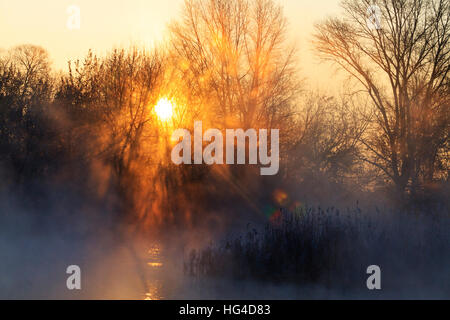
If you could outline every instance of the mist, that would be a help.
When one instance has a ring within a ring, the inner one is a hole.
[[[290,42],[290,28],[282,6],[272,0],[187,0],[168,25],[164,41],[151,49],[136,45],[112,48],[105,53],[93,47],[82,59],[68,61],[67,68],[57,73],[52,66],[50,52],[38,44],[21,44],[0,53],[0,299],[445,299],[450,296],[449,133],[449,46],[448,10],[436,1],[398,4],[405,10],[394,10],[391,3],[384,3],[380,9],[384,22],[374,27],[365,23],[367,1],[342,1],[343,14],[317,22],[312,35],[313,53],[324,62],[332,62],[336,70],[337,93],[330,94],[326,84],[314,88],[303,76],[298,47]],[[79,266],[81,273],[81,291],[68,286],[68,266]],[[381,269],[381,289],[372,289],[368,283],[370,265]],[[393,11],[408,28],[404,28],[387,19]]]

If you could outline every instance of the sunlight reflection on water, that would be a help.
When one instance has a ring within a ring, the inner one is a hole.
[[[163,264],[162,261],[160,244],[153,244],[148,251],[148,262],[147,262],[149,278],[148,287],[149,292],[145,293],[144,300],[159,300],[164,299],[162,292],[162,284],[160,280],[160,275]]]
[[[149,292],[146,293],[145,296],[144,300],[159,300],[164,299],[163,295],[162,294],[162,286],[160,282],[156,280],[149,284]]]
[[[157,268],[158,267],[162,267],[163,265],[162,263],[158,262],[148,262],[147,265],[151,267]]]

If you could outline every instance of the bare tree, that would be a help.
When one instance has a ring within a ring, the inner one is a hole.
[[[450,87],[449,81],[450,63],[450,4],[448,0],[382,0],[373,2],[368,0],[346,0],[341,3],[345,13],[344,19],[331,18],[316,26],[315,46],[322,59],[334,62],[358,82],[373,108],[372,115],[363,120],[370,122],[366,134],[359,139],[366,151],[363,156],[363,160],[375,166],[384,172],[402,194],[406,189],[415,192],[443,174],[448,174],[448,157],[444,158],[445,151],[448,147],[449,129],[449,109]],[[380,9],[380,25],[376,27],[367,21],[371,12],[368,8],[375,3]]]
[[[284,180],[292,183],[303,196],[312,197],[323,200],[331,200],[332,195],[338,197],[346,192],[363,190],[368,184],[365,176],[362,171],[363,167],[358,159],[360,148],[357,140],[365,130],[365,123],[360,122],[357,116],[352,112],[349,99],[345,96],[339,99],[319,92],[311,91],[302,96],[300,102],[299,113],[296,119],[296,137],[292,139],[294,143],[289,148],[287,154],[287,168]]]
[[[18,183],[26,177],[31,178],[45,171],[55,162],[52,158],[56,143],[49,140],[53,133],[47,109],[51,101],[53,90],[53,79],[50,73],[50,62],[48,53],[43,48],[32,45],[21,45],[9,50],[5,56],[0,58],[0,108],[1,112],[0,121],[0,146],[2,150],[1,161],[5,161],[15,175]]]
[[[30,78],[36,77],[41,74],[49,73],[50,69],[50,64],[48,52],[42,47],[29,44],[15,46],[10,52],[11,57],[18,65],[23,72]]]
[[[144,198],[141,193],[150,192],[153,188],[147,188],[150,183],[148,172],[153,167],[149,165],[155,159],[158,149],[158,140],[160,128],[156,122],[153,109],[160,94],[160,89],[163,73],[163,65],[161,56],[156,52],[149,52],[135,48],[128,50],[114,50],[103,58],[98,58],[90,52],[83,62],[78,61],[70,65],[69,74],[63,78],[56,98],[68,108],[67,112],[76,122],[75,126],[79,132],[76,139],[82,136],[92,139],[91,145],[88,149],[88,157],[100,159],[111,169],[111,185],[115,186],[122,200],[120,211],[126,216],[142,217],[146,213],[145,209],[136,202]]]
[[[22,83],[20,95],[25,110],[27,106],[26,101],[32,98],[32,96],[47,94],[47,98],[49,99],[52,92],[47,88],[51,85],[50,80],[50,74],[51,72],[49,55],[47,51],[41,47],[29,44],[14,47],[9,53],[10,57],[10,61],[14,64],[21,76],[21,81]]]
[[[272,127],[282,126],[287,117],[292,111],[293,102],[298,85],[295,68],[293,63],[295,50],[286,44],[286,31],[287,23],[283,15],[282,8],[270,0],[186,0],[182,18],[170,26],[172,51],[178,73],[186,88],[186,94],[190,96],[195,103],[207,106],[206,116],[214,120],[217,126],[229,127],[238,126],[246,128],[254,127],[258,125]]]

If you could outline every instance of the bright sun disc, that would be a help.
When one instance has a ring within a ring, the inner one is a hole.
[[[158,101],[158,102],[155,107],[155,111],[157,115],[162,121],[166,121],[170,119],[172,117],[173,111],[173,106],[171,102],[167,98],[163,98]]]

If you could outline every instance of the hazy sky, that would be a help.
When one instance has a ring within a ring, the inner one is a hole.
[[[0,0],[0,29],[1,41],[0,48],[7,49],[18,44],[29,43],[43,46],[49,51],[54,65],[57,69],[65,69],[67,60],[83,57],[91,47],[96,53],[102,53],[116,46],[128,46],[133,43],[151,45],[155,41],[163,40],[166,25],[170,20],[178,17],[184,0],[26,0]],[[329,15],[339,13],[338,0],[275,0],[284,6],[286,16],[290,23],[290,31],[293,39],[297,42],[300,49],[300,63],[304,76],[309,77],[313,83],[319,83],[328,79],[327,75],[328,71],[326,67],[316,65],[310,51],[309,42],[313,24]],[[71,5],[79,6],[81,13],[81,26],[79,30],[71,30],[66,27],[69,14],[66,9]]]

